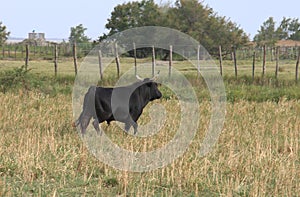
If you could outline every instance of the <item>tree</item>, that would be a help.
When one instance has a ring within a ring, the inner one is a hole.
[[[212,13],[212,9],[207,9],[201,4],[196,0],[188,0],[190,1],[184,0],[177,0],[175,3],[175,7],[171,8],[170,8],[168,16],[168,24],[167,24],[169,27],[177,29],[192,36],[198,40],[200,40],[195,37],[202,37],[204,33],[205,35],[204,24],[208,23],[209,17]]]
[[[6,29],[6,26],[3,25],[1,21],[0,22],[0,46],[2,46],[8,38],[8,37],[10,33],[10,31],[9,33]]]
[[[177,0],[174,7],[169,9],[168,17],[168,22],[167,24],[169,27],[177,29],[191,36],[198,41],[212,54],[216,53],[219,45],[221,45],[225,53],[229,53],[232,46],[239,46],[245,44],[250,40],[243,30],[234,23],[224,17],[219,16],[210,8],[204,5],[197,0]]]
[[[121,32],[127,29],[144,26],[158,25],[160,18],[161,12],[160,14],[158,6],[159,5],[155,4],[154,0],[142,0],[141,2],[135,1],[126,3],[119,5],[116,6],[111,14],[111,18],[107,20],[109,21],[108,22],[105,27],[109,30],[109,31],[108,35],[105,34],[99,37],[100,41],[116,33]]]
[[[87,28],[84,28],[82,24],[80,24],[75,27],[71,27],[71,31],[70,35],[69,40],[72,44],[72,42],[82,43],[86,43],[90,41],[90,37],[89,39],[85,34],[85,30],[86,32]]]
[[[278,36],[279,40],[284,40],[289,38],[289,27],[291,19],[290,18],[286,18],[284,17],[280,24],[280,26],[278,27],[276,32]]]
[[[291,22],[289,23],[289,27],[288,29],[290,34],[289,35],[289,39],[294,40],[298,40],[299,42],[300,38],[300,25],[298,17],[297,19],[291,19]]]
[[[249,42],[249,38],[243,30],[235,23],[228,20],[224,17],[214,16],[215,17],[210,17],[209,22],[206,26],[206,32],[210,32],[209,33],[206,37],[208,37],[202,41],[202,44],[209,50],[211,54],[218,53],[218,46],[221,45],[222,47],[223,52],[228,54],[232,51],[232,47],[239,47],[244,45]]]
[[[269,19],[263,23],[263,24],[258,32],[259,33],[255,35],[254,40],[259,46],[266,44],[266,45],[270,46],[274,46],[277,41],[280,40],[285,40],[289,39],[294,40],[300,40],[300,23],[298,18],[294,18],[294,19],[284,17],[280,23],[280,24],[276,29],[275,24],[276,24],[272,17],[269,17]]]
[[[274,46],[275,44],[279,39],[278,30],[277,32],[275,26],[275,22],[273,18],[274,17],[269,17],[263,24],[258,32],[259,33],[255,35],[254,40],[259,46],[265,45],[270,46]]]
[[[238,46],[244,44],[250,40],[242,29],[234,23],[224,17],[220,17],[215,14],[211,8],[203,5],[203,3],[196,0],[177,0],[174,5],[166,4],[159,6],[152,0],[142,0],[141,2],[135,1],[116,6],[111,14],[111,17],[106,25],[106,27],[109,31],[108,35],[105,34],[98,39],[101,41],[111,35],[131,28],[145,26],[162,26],[176,29],[191,36],[198,41],[211,53],[218,50],[216,50],[221,44],[223,48],[229,52],[232,45]]]

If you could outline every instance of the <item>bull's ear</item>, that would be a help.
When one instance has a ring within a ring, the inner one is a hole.
[[[136,74],[136,78],[140,81],[143,81],[144,79],[137,75]]]

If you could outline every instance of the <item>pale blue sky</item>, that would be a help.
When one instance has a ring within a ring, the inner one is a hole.
[[[10,1],[1,0],[0,7],[0,19],[7,27],[10,32],[12,37],[16,37],[23,38],[27,37],[27,33],[33,30],[46,33],[46,38],[68,38],[70,32],[70,28],[79,24],[83,24],[88,29],[86,33],[90,38],[95,39],[106,31],[105,26],[109,17],[115,6],[128,1],[124,0],[87,0],[78,2],[73,0],[53,0],[49,1],[37,0],[8,0]],[[240,25],[252,38],[257,32],[261,25],[269,16],[273,16],[278,24],[284,16],[294,18],[300,18],[300,0],[294,0],[277,1],[273,0],[253,0],[249,1],[237,0],[204,0],[204,4],[207,4],[216,11],[218,15],[225,16]],[[154,0],[159,4],[162,0]]]

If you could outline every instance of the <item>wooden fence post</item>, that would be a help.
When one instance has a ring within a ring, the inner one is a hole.
[[[263,48],[263,61],[262,76],[264,77],[265,76],[266,68],[266,45],[264,45]]]
[[[26,44],[25,49],[25,69],[26,71],[28,67],[29,57],[29,46],[30,45]]]
[[[200,73],[200,45],[198,45],[197,52],[197,74],[199,77]]]
[[[2,56],[4,59],[5,55],[5,47],[3,43],[2,48]]]
[[[46,55],[48,55],[49,42],[46,47]]]
[[[42,52],[42,48],[44,47],[40,46],[39,49],[39,56],[41,56]]]
[[[77,75],[77,48],[76,43],[74,40],[73,47],[73,58],[75,71],[75,75]]]
[[[223,68],[222,61],[223,63],[222,54],[222,48],[220,44],[219,46],[219,56],[220,70],[220,74],[222,77],[223,73]]]
[[[155,68],[156,64],[155,59],[155,48],[156,47],[152,46],[152,77],[156,76],[155,75]]]
[[[34,44],[34,58],[36,55],[36,44]]]
[[[137,56],[136,47],[135,43],[133,43],[134,57],[134,61],[135,71],[135,75],[137,75]]]
[[[11,45],[9,43],[8,48],[8,56],[10,59],[11,55]]]
[[[274,60],[274,56],[273,58],[274,54],[274,49],[275,48],[271,47],[271,60],[273,63]],[[275,50],[276,52],[276,49]]]
[[[278,78],[279,66],[279,49],[280,47],[279,46],[277,47],[276,48],[275,56],[276,62],[275,76],[276,80]]]
[[[54,63],[55,77],[57,76],[57,72],[58,60],[58,50],[57,45],[55,42],[54,49]]]
[[[100,49],[98,52],[99,69],[100,79],[102,80],[103,79],[103,75],[102,62],[102,53]]]
[[[169,79],[171,76],[172,66],[173,52],[173,47],[174,46],[170,45],[169,58]]]
[[[254,82],[255,72],[255,66],[256,58],[256,54],[255,49],[253,53],[253,58],[252,71],[252,79]]]
[[[300,47],[298,47],[298,53],[296,65],[295,77],[296,81],[297,82],[299,78],[298,71],[299,73],[299,69],[300,55]]]
[[[117,69],[117,75],[119,79],[120,73],[120,62],[118,52],[118,47],[117,43],[115,43],[114,48],[115,57]]]
[[[236,53],[236,49],[233,45],[233,58],[234,62],[235,74],[236,79],[238,74],[237,64]]]
[[[22,58],[24,58],[24,54],[23,45],[21,45],[21,54]]]
[[[14,59],[17,60],[17,46],[15,46],[14,49]]]

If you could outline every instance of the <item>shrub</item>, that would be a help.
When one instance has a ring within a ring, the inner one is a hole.
[[[4,93],[9,89],[19,88],[20,87],[24,87],[26,91],[27,90],[29,89],[28,81],[29,77],[28,78],[28,73],[30,70],[31,69],[26,69],[24,65],[19,68],[14,68],[13,70],[9,70],[1,72],[0,75],[0,91]]]

